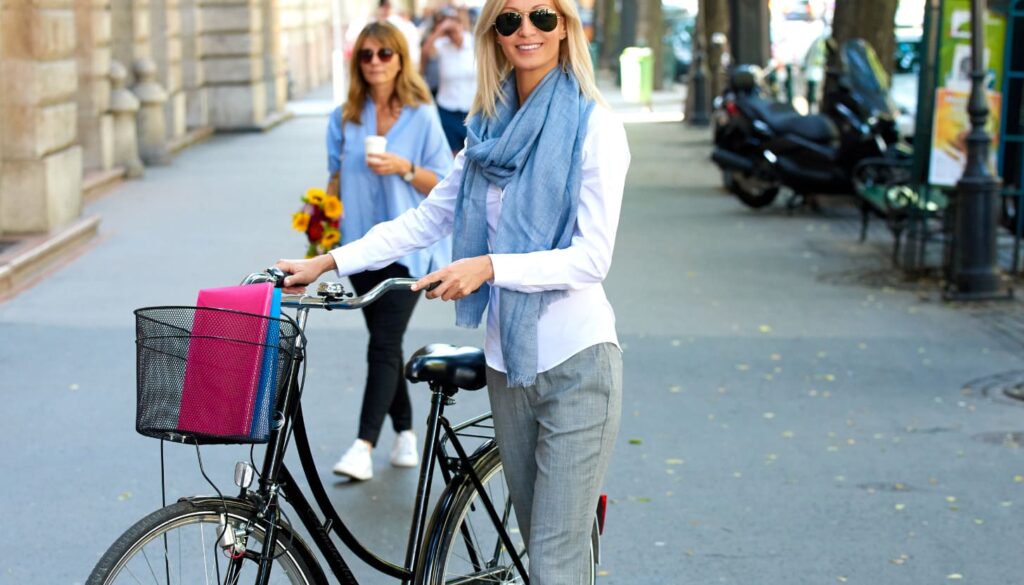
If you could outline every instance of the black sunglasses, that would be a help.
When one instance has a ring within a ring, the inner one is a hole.
[[[522,26],[523,20],[523,13],[510,11],[499,14],[495,19],[494,26],[497,32],[503,36],[509,36],[515,33]],[[558,21],[559,15],[555,12],[547,8],[541,8],[529,12],[528,16],[532,25],[542,32],[551,32],[556,28]]]
[[[387,63],[395,56],[395,50],[388,48],[381,48],[376,51],[376,55],[382,63]],[[374,54],[374,50],[365,48],[358,51],[358,57],[363,64],[368,64],[372,62]]]

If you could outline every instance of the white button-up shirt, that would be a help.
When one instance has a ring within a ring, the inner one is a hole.
[[[601,285],[610,267],[630,154],[623,124],[607,109],[597,104],[590,115],[582,152],[582,178],[578,212],[571,243],[567,248],[519,254],[490,254],[494,273],[488,308],[485,354],[488,366],[504,373],[505,367],[500,344],[499,299],[498,288],[530,293],[551,290],[566,290],[567,295],[549,304],[538,322],[538,374],[553,368],[587,347],[606,342],[617,344],[614,313]],[[452,233],[455,207],[465,164],[464,153],[459,152],[453,171],[437,185],[420,205],[395,219],[375,226],[362,239],[332,251],[340,276],[381,268],[412,251],[430,244]],[[494,242],[500,215],[503,191],[492,184],[487,195],[488,242]]]

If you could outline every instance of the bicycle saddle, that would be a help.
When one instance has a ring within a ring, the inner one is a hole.
[[[405,377],[412,382],[420,382],[424,381],[467,390],[476,390],[485,386],[485,359],[482,349],[471,347],[458,347],[447,344],[430,344],[416,351],[405,365]]]

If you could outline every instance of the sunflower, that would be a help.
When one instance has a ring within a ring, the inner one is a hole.
[[[302,210],[293,214],[292,219],[292,226],[295,231],[306,233],[310,220],[310,215]]]
[[[337,229],[329,228],[324,232],[319,244],[326,250],[332,249],[337,245],[340,240],[340,233]]]
[[[343,205],[339,198],[335,196],[327,196],[323,203],[324,214],[328,219],[335,220],[340,218],[343,212]]]
[[[321,206],[327,195],[323,189],[313,187],[307,190],[304,199],[304,201],[315,206]]]

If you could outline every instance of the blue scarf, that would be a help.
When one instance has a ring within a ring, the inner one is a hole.
[[[499,100],[494,118],[478,112],[469,120],[465,153],[466,162],[455,210],[453,260],[485,255],[489,253],[512,254],[565,248],[570,245],[578,210],[581,181],[581,154],[588,121],[594,102],[581,95],[578,83],[573,75],[556,66],[539,84],[521,107],[515,107],[517,92],[513,73],[503,83],[504,100]],[[499,292],[501,345],[509,386],[520,387],[533,385],[537,374],[538,352],[537,327],[539,319],[549,303],[566,294],[563,290],[529,294],[501,288]],[[456,302],[456,326],[478,328],[489,300],[490,286],[485,283],[478,291]],[[487,193],[490,183],[505,190],[495,241],[488,248]]]

